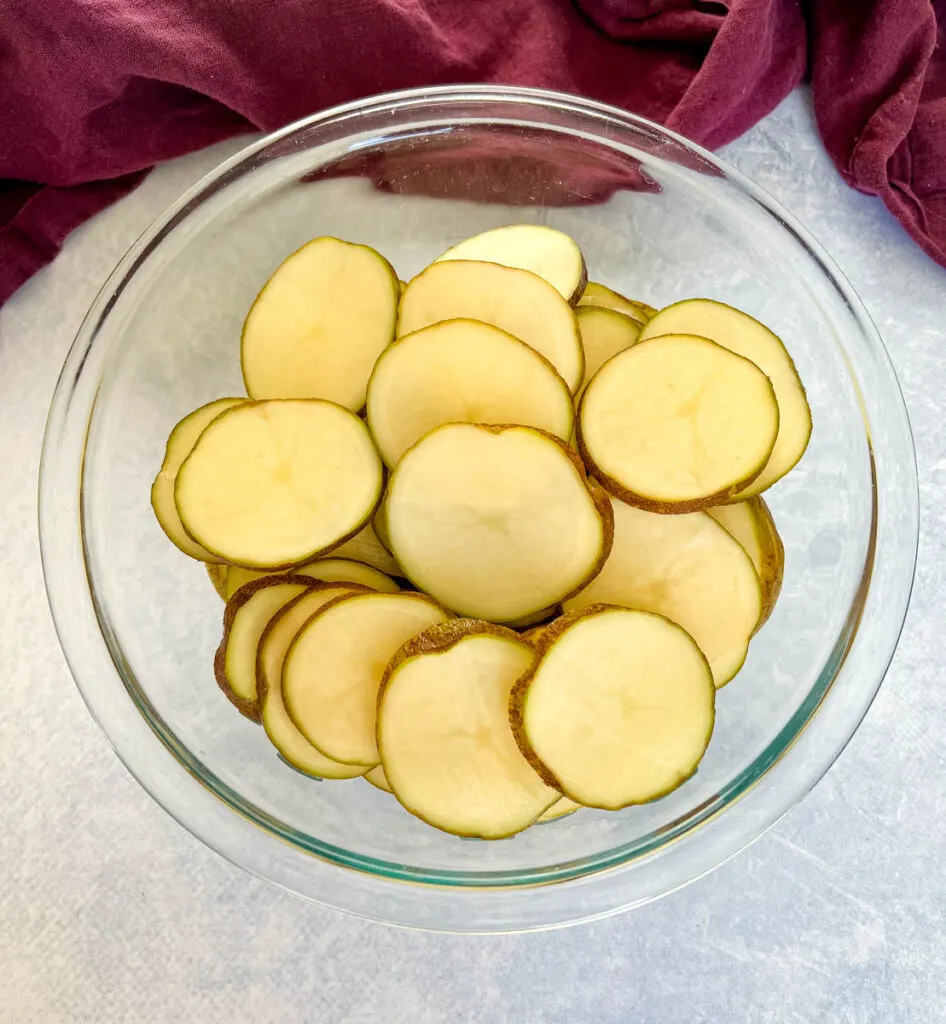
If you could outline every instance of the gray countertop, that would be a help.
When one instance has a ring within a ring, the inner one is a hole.
[[[922,509],[920,563],[911,612],[892,668],[868,717],[841,759],[804,803],[743,854],[709,876],[651,906],[592,925],[525,936],[455,937],[399,931],[322,910],[253,879],[202,846],[149,799],[123,768],[82,704],[57,645],[43,590],[36,527],[36,477],[45,415],[60,366],[90,300],[128,245],[169,202],[238,145],[230,143],[161,167],[140,189],[75,233],[56,262],[22,289],[0,313],[0,692],[0,1022],[288,1022],[418,1024],[497,1024],[805,1022],[922,1022],[944,1020],[946,1000],[946,675],[944,656],[946,538],[946,274],[917,249],[877,201],[846,189],[818,143],[806,94],[801,91],[723,154],[796,213],[832,254],[868,306],[896,364],[916,434]]]

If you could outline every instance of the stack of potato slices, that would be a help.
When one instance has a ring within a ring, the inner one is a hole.
[[[405,285],[382,255],[365,245],[318,237],[287,258],[263,288],[246,317],[240,351],[247,397],[217,398],[176,425],[152,489],[152,506],[166,535],[184,553],[203,562],[226,607],[214,672],[222,692],[247,717],[259,723],[286,762],[315,778],[364,778],[427,823],[452,834],[495,840],[587,807],[615,810],[667,795],[695,772],[713,734],[716,690],[734,678],[779,595],[785,556],[774,521],[760,494],[794,468],[809,442],[811,417],[801,380],[780,338],[746,313],[710,299],[687,299],[659,310],[588,279],[584,257],[574,239],[550,227],[522,224],[486,231],[451,248]]]

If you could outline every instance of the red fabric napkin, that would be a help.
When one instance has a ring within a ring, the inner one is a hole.
[[[271,129],[330,105],[386,90],[425,85],[482,81],[541,86],[587,95],[641,113],[711,147],[733,139],[772,109],[802,79],[811,52],[814,104],[825,143],[846,179],[855,187],[878,194],[931,256],[946,265],[946,46],[936,49],[937,31],[946,32],[946,0],[813,0],[808,18],[796,0],[335,0],[67,0],[0,0],[0,303],[54,256],[71,229],[135,186],[151,165],[250,128]]]

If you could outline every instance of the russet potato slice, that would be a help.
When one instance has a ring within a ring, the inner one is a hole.
[[[778,405],[780,418],[777,439],[765,466],[757,476],[743,487],[733,500],[740,500],[763,492],[796,465],[806,450],[812,427],[811,414],[804,389],[794,364],[783,343],[772,331],[747,314],[723,303],[707,299],[689,299],[667,306],[646,323],[640,341],[666,334],[694,334],[709,339],[756,364],[770,379]]]
[[[603,495],[591,493],[576,454],[557,438],[529,427],[449,424],[433,430],[404,455],[390,478],[385,505],[387,528],[396,559],[416,586],[459,614],[506,623],[533,616],[581,588],[595,575],[610,549],[610,504]]]
[[[641,342],[609,359],[590,382],[581,399],[578,434],[580,449],[590,472],[612,493],[635,506],[658,512],[684,513],[723,503],[760,472],[768,460],[778,432],[779,410],[770,381],[754,363],[707,339],[686,335],[668,335]]]
[[[530,668],[536,653],[510,630],[477,620],[455,620],[422,633],[399,650],[384,675],[378,703],[378,744],[387,780],[396,797],[409,811],[438,828],[456,835],[490,839],[503,838],[525,829],[562,797],[560,792],[544,783],[519,751],[507,715],[513,685]]]
[[[644,611],[598,605],[562,617],[544,634],[534,666],[517,682],[510,701],[510,720],[521,750],[544,779],[578,804],[612,810],[657,799],[676,788],[695,772],[711,737],[715,715],[715,690],[710,669],[699,648],[686,631],[663,617]]]

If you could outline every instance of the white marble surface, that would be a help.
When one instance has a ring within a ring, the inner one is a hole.
[[[230,144],[163,166],[142,188],[74,234],[58,261],[28,284],[0,313],[0,609],[0,1020],[3,1024],[221,1021],[419,1024],[571,1024],[788,1022],[915,1024],[942,1020],[946,998],[946,693],[942,633],[946,617],[946,435],[942,421],[946,380],[946,274],[913,246],[877,201],[846,190],[819,145],[804,92],[797,94],[725,152],[727,157],[793,210],[823,242],[864,299],[891,351],[913,420],[921,479],[922,533],[917,587],[903,640],[879,698],[846,753],[808,799],[754,846],[711,876],[649,907],[594,925],[523,937],[451,937],[403,932],[320,910],[249,877],[199,844],[150,801],[119,763],[80,701],[56,642],[43,591],[36,528],[36,474],[46,409],[65,353],[96,290],[131,240],[187,186],[235,147]]]

